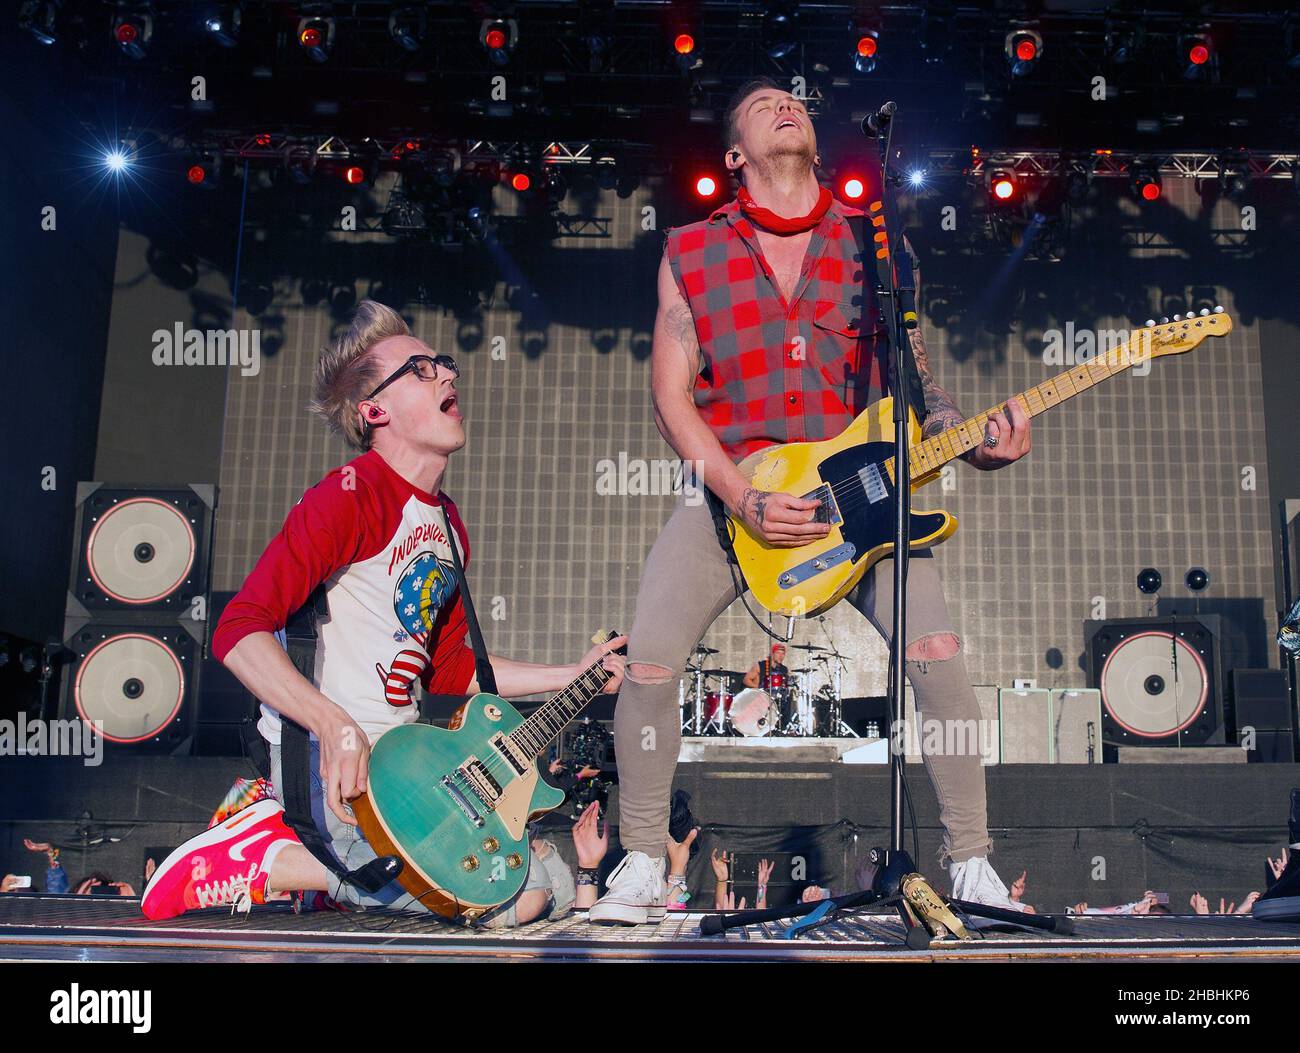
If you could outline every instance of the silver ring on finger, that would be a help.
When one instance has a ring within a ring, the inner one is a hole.
[[[985,436],[983,442],[986,447],[992,448],[997,446],[999,441],[998,437],[990,434]]]

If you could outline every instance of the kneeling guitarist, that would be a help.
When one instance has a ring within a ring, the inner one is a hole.
[[[846,217],[863,214],[838,204],[816,180],[817,144],[804,104],[769,79],[745,84],[726,113],[725,163],[743,184],[737,198],[701,221],[670,231],[658,277],[659,303],[652,354],[652,398],[658,430],[683,461],[702,466],[704,483],[739,520],[771,546],[794,547],[828,536],[829,526],[815,521],[818,502],[752,488],[735,463],[768,445],[829,439],[841,433],[866,406],[884,396],[889,365],[875,336],[879,324],[875,303],[862,304],[856,241]],[[680,744],[676,682],[690,653],[712,622],[738,597],[734,580],[707,504],[678,505],[646,559],[628,649],[627,672],[616,710],[615,741],[620,771],[620,839],[628,853],[589,915],[593,921],[635,924],[663,918],[669,795]],[[928,720],[979,721],[980,713],[932,557],[918,551],[908,574],[906,667],[918,710]],[[978,755],[927,754],[924,761],[938,798],[955,897],[1017,910],[990,864],[984,775]],[[992,414],[984,442],[965,457],[974,467],[989,471],[1016,461],[1029,450],[1029,422],[1019,402],[1011,401],[1006,414]],[[932,435],[964,420],[951,397],[934,380],[918,329],[911,341],[925,400],[924,435]],[[892,607],[892,560],[878,563],[847,598],[884,636]]]
[[[314,410],[361,455],[330,473],[303,496],[225,611],[213,637],[213,651],[263,704],[258,728],[269,745],[273,785],[279,789],[281,713],[311,732],[313,818],[332,853],[351,871],[376,858],[347,802],[366,791],[370,746],[384,731],[416,720],[415,680],[435,693],[474,694],[478,689],[473,653],[466,643],[467,621],[453,570],[449,523],[464,563],[468,561],[468,536],[454,504],[440,489],[448,460],[467,441],[456,392],[457,365],[413,337],[400,314],[368,299],[360,304],[354,321],[316,365]],[[143,896],[143,911],[151,918],[172,917],[190,908],[228,904],[243,907],[292,890],[323,890],[342,906],[380,906],[422,912],[428,909],[394,881],[372,895],[341,881],[307,850],[284,822],[280,803],[265,798],[183,845],[155,872]],[[619,636],[590,650],[575,666],[531,664],[492,656],[499,693],[505,697],[557,691],[598,661],[610,675],[606,690],[618,689],[624,660],[611,652],[625,641]],[[329,611],[319,628],[313,679],[301,676],[274,635],[322,584]],[[524,891],[539,902],[515,905],[521,923],[539,913],[545,893]]]

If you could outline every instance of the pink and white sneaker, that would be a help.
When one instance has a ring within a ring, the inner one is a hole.
[[[301,843],[284,821],[282,804],[268,797],[245,808],[181,845],[157,868],[145,888],[142,899],[142,912],[153,921],[173,918],[189,910],[231,905],[233,911],[248,912],[253,903],[266,903],[266,884],[273,859],[282,847]]]

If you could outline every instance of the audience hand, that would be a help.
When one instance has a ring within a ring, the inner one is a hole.
[[[593,801],[583,811],[573,828],[573,840],[578,859],[578,865],[586,869],[598,867],[608,848],[608,825],[601,831],[600,826],[600,808],[599,801]]]

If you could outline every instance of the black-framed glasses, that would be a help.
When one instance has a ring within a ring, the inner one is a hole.
[[[365,399],[369,400],[374,398],[387,387],[409,372],[414,374],[422,381],[434,381],[437,375],[437,367],[441,366],[449,371],[454,379],[459,376],[458,366],[450,355],[412,355],[406,363],[383,380]]]

